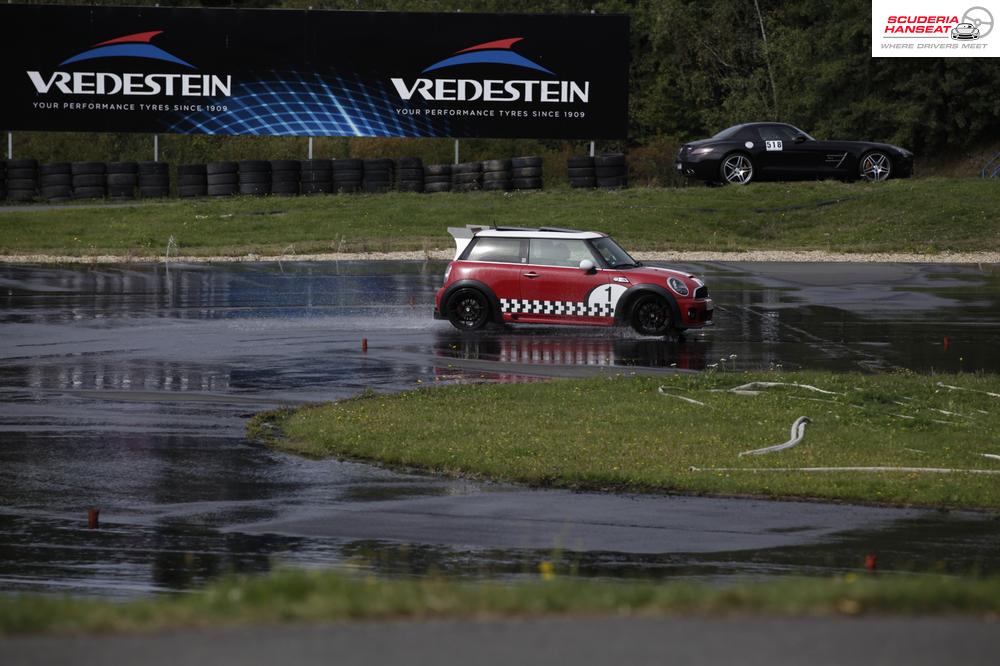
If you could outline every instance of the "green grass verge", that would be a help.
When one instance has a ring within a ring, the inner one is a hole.
[[[974,473],[788,471],[788,467],[897,467],[1000,470],[1000,461],[981,454],[999,455],[1000,381],[996,375],[872,375],[805,372],[740,374],[709,373],[652,378],[608,378],[509,385],[467,385],[428,389],[397,395],[367,395],[358,399],[258,417],[249,427],[258,433],[264,424],[275,425],[285,435],[274,444],[290,451],[316,456],[336,456],[452,474],[467,475],[538,485],[590,489],[818,498],[858,502],[1000,509],[1000,476]],[[740,457],[738,453],[787,441],[792,422],[803,414],[811,419],[803,444],[769,455]],[[754,380],[813,385],[831,394],[788,385],[764,389],[757,395],[739,395],[726,390]],[[659,386],[703,405],[658,393]]]
[[[21,210],[0,213],[0,255],[24,253],[71,255],[115,254],[142,257],[163,255],[170,235],[178,241],[180,253],[188,255],[223,255],[445,249],[454,247],[445,227],[471,223],[513,225],[554,225],[606,231],[635,251],[678,250],[818,250],[852,252],[920,252],[994,250],[1000,246],[1000,227],[995,224],[997,183],[983,180],[934,178],[893,181],[882,184],[823,182],[753,185],[748,187],[663,189],[640,188],[623,191],[575,191],[560,189],[534,193],[402,194],[277,198],[235,198],[161,202],[133,207],[84,209],[67,206],[48,212]]]
[[[381,619],[478,618],[567,614],[661,615],[674,614],[766,613],[783,615],[884,613],[901,614],[994,614],[1000,611],[1000,579],[958,579],[939,577],[872,578],[852,575],[834,579],[785,579],[774,583],[725,586],[676,582],[611,583],[575,580],[546,575],[544,580],[516,584],[363,579],[327,572],[286,571],[259,578],[228,578],[196,593],[123,603],[42,596],[0,597],[0,633],[145,631],[195,627],[210,627],[314,621]]]

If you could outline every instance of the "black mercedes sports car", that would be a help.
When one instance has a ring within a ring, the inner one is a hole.
[[[675,161],[676,169],[685,176],[720,183],[747,184],[755,180],[792,180],[834,178],[851,180],[859,178],[874,182],[880,182],[891,178],[905,178],[912,174],[913,154],[905,149],[886,144],[857,141],[831,141],[817,140],[794,126],[778,123],[748,123],[731,127],[708,139],[690,142],[682,146]]]

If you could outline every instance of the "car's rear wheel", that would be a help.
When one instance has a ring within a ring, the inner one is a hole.
[[[641,335],[659,336],[669,333],[673,324],[671,308],[666,300],[658,296],[650,294],[640,297],[633,306],[631,313],[631,324],[635,331]]]
[[[754,167],[752,161],[748,155],[744,153],[732,153],[724,158],[720,167],[720,176],[723,182],[728,184],[743,185],[749,184],[753,180],[754,174]]]
[[[892,170],[892,163],[890,158],[884,153],[878,151],[874,151],[865,154],[860,161],[859,174],[862,179],[871,182],[882,182],[886,180],[890,177]]]
[[[483,293],[475,289],[460,289],[448,299],[446,310],[448,318],[454,327],[460,330],[469,331],[478,330],[487,324],[490,318],[489,302]]]

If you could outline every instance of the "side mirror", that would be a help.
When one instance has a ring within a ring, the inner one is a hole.
[[[807,140],[806,136],[799,134],[801,135],[796,135],[793,140],[794,144],[799,144],[803,143]]]
[[[593,261],[589,259],[582,259],[579,264],[579,268],[583,271],[587,273],[592,273],[595,269],[595,265]]]

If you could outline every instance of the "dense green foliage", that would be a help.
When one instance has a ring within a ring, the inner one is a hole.
[[[1000,508],[1000,463],[984,454],[996,455],[995,432],[1000,426],[997,375],[873,375],[795,372],[791,373],[706,373],[662,377],[611,378],[504,385],[490,384],[441,387],[394,395],[366,395],[361,398],[277,415],[277,424],[288,437],[276,445],[311,455],[329,455],[546,486],[597,489],[799,497],[900,504]],[[744,452],[786,442],[791,424],[801,415],[811,418],[804,441],[793,448],[758,456],[740,456]],[[729,390],[753,382],[778,383],[738,393]]]
[[[755,120],[779,120],[794,123],[819,138],[869,139],[896,143],[915,151],[919,160],[956,160],[975,155],[961,171],[972,176],[1000,142],[1000,97],[990,92],[1000,89],[1000,70],[990,58],[871,58],[870,3],[862,0],[781,2],[774,0],[460,0],[292,0],[255,2],[161,2],[156,4],[372,10],[581,13],[627,13],[631,18],[630,138],[627,144],[605,143],[598,149],[630,149],[633,180],[673,184],[672,158],[680,141],[707,136],[731,124]],[[148,159],[151,152],[148,136],[53,135],[18,133],[15,154],[43,159]],[[303,157],[304,139],[172,137],[163,144],[162,159],[176,163],[246,157]],[[316,147],[318,157],[416,154],[431,162],[451,161],[451,143],[446,140],[367,140],[327,139]],[[463,140],[463,160],[522,154],[544,153],[551,162],[584,146],[570,142]],[[102,4],[154,4],[132,0]]]
[[[788,579],[773,583],[725,585],[683,582],[597,582],[562,578],[551,562],[542,561],[537,580],[513,584],[455,582],[444,580],[396,580],[362,579],[335,572],[282,571],[266,577],[232,577],[190,594],[124,603],[34,595],[0,597],[0,635],[49,632],[120,632],[304,622],[389,619],[488,618],[557,615],[707,615],[740,612],[788,615],[885,613],[915,615],[934,613],[986,615],[1000,612],[1000,580],[993,578],[915,577],[861,578],[854,574],[830,579]]]
[[[0,214],[0,255],[31,254],[90,256],[105,254],[138,257],[161,257],[172,235],[181,255],[263,255],[338,252],[454,249],[446,227],[477,223],[520,226],[532,224],[593,229],[610,233],[634,252],[671,251],[814,250],[840,252],[890,252],[995,251],[1000,245],[1000,231],[995,218],[996,183],[984,180],[931,178],[872,184],[860,182],[762,183],[749,187],[572,191],[565,184],[541,192],[346,195],[286,198],[235,197],[164,201],[109,208],[86,208],[70,205],[52,209],[23,208]]]

